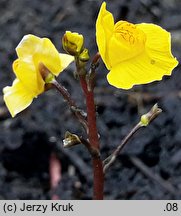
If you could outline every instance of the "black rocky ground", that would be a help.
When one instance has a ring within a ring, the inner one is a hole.
[[[125,148],[114,167],[107,173],[105,185],[105,199],[181,199],[181,177],[181,101],[180,97],[181,79],[179,72],[179,67],[174,71],[172,77],[164,78],[162,82],[136,87],[130,91],[118,90],[108,85],[106,78],[106,70],[101,64],[97,76],[97,86],[95,90],[98,116],[98,124],[101,137],[101,150],[103,159],[109,155],[121,140],[138,120],[140,114],[150,109],[153,104],[157,102],[164,111],[153,124],[139,132]],[[1,96],[0,101],[0,199],[50,199],[51,195],[49,184],[49,156],[54,151],[60,159],[62,166],[62,179],[55,192],[61,199],[91,199],[92,182],[90,157],[84,148],[79,146],[66,151],[60,147],[66,130],[79,134],[83,133],[80,126],[72,116],[65,103],[56,91],[50,91],[37,98],[28,109],[13,119],[7,113]],[[85,37],[86,46],[90,49],[90,54],[94,55],[97,50],[95,43],[95,23],[101,1],[91,0],[0,0],[0,89],[11,84],[14,77],[11,67],[12,62],[16,57],[15,48],[24,35],[30,33],[43,37],[48,37],[53,40],[57,48],[61,50],[60,40],[66,29],[82,33]],[[180,0],[112,0],[107,2],[108,9],[114,13],[116,20],[125,19],[134,23],[145,22],[155,22],[173,33],[173,52],[180,61],[181,41],[181,17],[180,12],[181,4]],[[73,77],[74,66],[71,64],[68,71],[62,74],[59,79],[66,87],[77,101],[80,107],[84,107],[82,97],[78,83]]]

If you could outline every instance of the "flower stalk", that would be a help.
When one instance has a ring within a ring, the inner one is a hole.
[[[158,106],[156,103],[150,110],[149,112],[141,116],[140,122],[136,124],[133,128],[126,136],[122,141],[109,157],[106,158],[103,162],[104,169],[103,167],[104,173],[106,173],[109,168],[113,165],[117,158],[120,153],[124,147],[136,132],[143,127],[145,127],[149,125],[154,119],[158,117],[158,116],[162,111]]]
[[[69,93],[66,88],[59,83],[54,79],[51,83],[58,91],[63,97],[67,102],[69,106],[71,111],[72,111],[78,120],[82,125],[85,130],[87,131],[88,129],[88,124],[84,116],[83,114],[82,116],[82,111],[78,108],[75,102],[71,97]]]
[[[91,148],[95,151],[92,151],[97,153],[95,154],[91,154],[92,158],[93,170],[93,199],[98,200],[102,200],[103,198],[104,179],[103,166],[102,161],[100,157],[100,146],[98,133],[96,121],[96,114],[94,98],[94,89],[92,85],[91,84],[91,89],[88,84],[90,80],[87,74],[81,72],[86,70],[82,66],[79,62],[80,62],[78,58],[75,58],[76,65],[77,69],[77,72],[79,76],[80,82],[86,101],[87,113],[88,133],[88,137]],[[87,77],[88,79],[85,78]]]

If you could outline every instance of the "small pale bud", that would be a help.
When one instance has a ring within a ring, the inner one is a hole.
[[[154,120],[162,111],[158,106],[159,105],[155,104],[148,113],[145,114],[141,116],[140,124],[143,126],[148,126],[146,125],[150,124],[150,122]]]
[[[69,54],[75,56],[79,55],[81,52],[83,48],[84,40],[83,35],[73,32],[73,33],[69,31],[66,31],[66,32],[63,37],[62,40],[63,49]]]
[[[149,120],[146,114],[145,114],[141,116],[141,123],[143,126],[147,126],[149,124]]]
[[[89,57],[90,59],[88,49],[84,49],[79,56],[80,61],[85,62],[89,61]]]

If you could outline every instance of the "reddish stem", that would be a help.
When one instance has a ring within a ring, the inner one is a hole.
[[[85,95],[86,100],[87,112],[88,132],[89,141],[92,148],[97,150],[98,154],[92,155],[93,171],[94,193],[93,198],[97,200],[102,200],[103,198],[104,178],[103,169],[103,165],[100,156],[99,151],[100,147],[99,144],[99,140],[96,122],[96,116],[94,99],[94,95],[93,90],[88,90],[87,83],[84,76],[80,76],[80,81],[83,91]]]

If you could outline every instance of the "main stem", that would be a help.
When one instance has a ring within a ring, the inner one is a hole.
[[[103,166],[102,161],[100,157],[100,151],[99,140],[96,122],[96,113],[95,109],[94,96],[93,89],[90,89],[88,88],[86,80],[84,76],[80,76],[80,81],[86,100],[87,112],[88,132],[89,141],[92,148],[96,150],[97,154],[93,154],[92,156],[93,170],[93,199],[97,200],[101,200],[103,199],[104,179]]]

